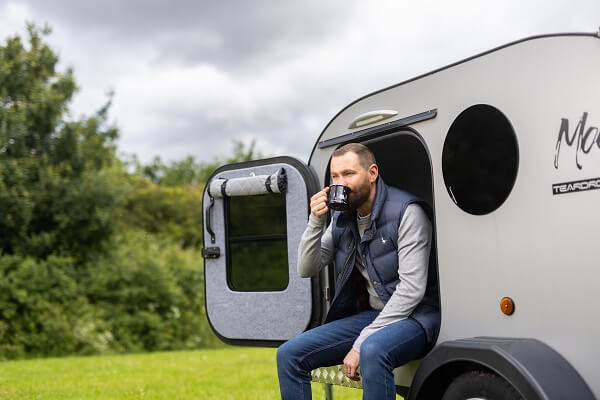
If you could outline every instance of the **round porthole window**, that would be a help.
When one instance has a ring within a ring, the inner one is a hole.
[[[449,194],[453,201],[465,212],[476,215],[484,215],[497,209],[508,197],[516,180],[518,165],[518,145],[515,133],[509,121],[501,111],[491,105],[480,104],[469,107],[465,110],[455,119],[450,128],[444,143],[442,158],[442,165],[444,181]]]

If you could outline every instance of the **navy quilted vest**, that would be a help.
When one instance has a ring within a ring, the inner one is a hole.
[[[354,280],[349,278],[355,265],[355,257],[362,257],[371,281],[381,301],[386,304],[399,282],[397,249],[398,231],[406,207],[413,203],[419,203],[431,219],[432,213],[430,208],[424,201],[405,191],[386,185],[379,176],[377,184],[377,190],[371,213],[371,222],[360,240],[356,222],[356,211],[334,212],[332,220],[332,232],[335,251],[334,265],[335,269],[335,293],[325,322],[329,322],[357,313],[356,289]],[[440,323],[437,277],[434,256],[430,255],[427,288],[423,299],[410,316],[416,320],[424,327],[430,346],[436,337]],[[385,237],[385,241],[379,239]]]

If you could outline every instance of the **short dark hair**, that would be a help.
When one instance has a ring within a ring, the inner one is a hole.
[[[375,157],[373,153],[369,148],[362,144],[358,143],[349,143],[335,150],[332,155],[332,159],[334,157],[341,156],[349,152],[353,152],[358,156],[360,164],[367,170],[371,164],[376,164]]]

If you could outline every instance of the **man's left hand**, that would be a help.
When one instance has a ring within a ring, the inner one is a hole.
[[[344,359],[345,376],[352,380],[357,381],[360,379],[357,373],[357,369],[359,365],[359,361],[360,355],[358,352],[353,349],[351,349]]]

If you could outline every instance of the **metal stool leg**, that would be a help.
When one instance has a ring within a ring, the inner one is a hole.
[[[324,383],[324,387],[325,395],[326,400],[332,400],[334,399],[333,394],[332,384],[330,384]]]

